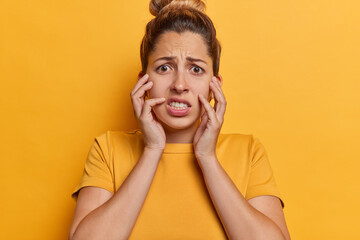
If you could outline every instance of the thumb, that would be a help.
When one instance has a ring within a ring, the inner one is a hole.
[[[142,111],[142,114],[147,114],[151,113],[152,107],[156,105],[161,104],[165,101],[165,98],[152,98],[154,99],[149,99],[145,101]]]

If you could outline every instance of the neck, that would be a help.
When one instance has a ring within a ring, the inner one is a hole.
[[[190,128],[182,129],[171,129],[167,127],[164,127],[164,129],[166,136],[166,143],[192,143],[193,141],[194,136],[198,127],[198,124],[194,125],[189,127]]]

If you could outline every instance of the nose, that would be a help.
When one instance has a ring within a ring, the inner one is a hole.
[[[171,87],[171,91],[172,91],[176,93],[181,94],[185,92],[188,92],[189,90],[186,79],[186,76],[184,72],[180,71],[178,71],[174,77],[173,83]]]

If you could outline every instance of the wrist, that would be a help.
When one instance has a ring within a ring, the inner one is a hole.
[[[149,146],[145,146],[144,149],[144,153],[149,154],[159,155],[161,156],[164,150],[165,149],[161,147]]]
[[[218,160],[215,154],[210,155],[204,156],[205,155],[200,156],[196,156],[196,158],[200,167],[203,170],[201,171],[205,171],[209,169],[214,168],[217,166],[218,162]]]
[[[143,151],[142,155],[140,159],[145,160],[147,163],[148,161],[150,162],[158,164],[159,163],[163,153],[163,150],[159,149],[153,149],[145,147]]]
[[[195,151],[194,153],[197,160],[202,162],[203,161],[209,161],[213,160],[217,158],[215,152],[203,153],[205,152],[199,153]]]
[[[154,143],[150,143],[152,142],[146,139],[144,139],[144,147],[147,149],[153,151],[151,150],[158,151],[163,151],[165,148],[165,144],[166,146],[165,140],[164,142]]]

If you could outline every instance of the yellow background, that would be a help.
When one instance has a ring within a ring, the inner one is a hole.
[[[209,0],[207,12],[214,21],[223,49],[220,71],[224,78],[223,87],[228,103],[223,132],[237,132],[257,135],[266,147],[285,205],[285,213],[292,239],[360,239],[358,225],[360,194],[359,180],[360,162],[359,140],[360,134],[360,4],[358,0],[299,0],[295,1],[275,0],[263,0],[221,1]],[[146,23],[150,18],[148,11],[148,0],[134,1],[38,1],[0,0],[0,102],[1,106],[0,139],[0,151],[1,157],[0,180],[0,239],[66,239],[76,203],[69,196],[82,175],[84,162],[93,139],[107,130],[129,130],[135,128],[129,93],[136,81],[140,68],[139,47]]]

